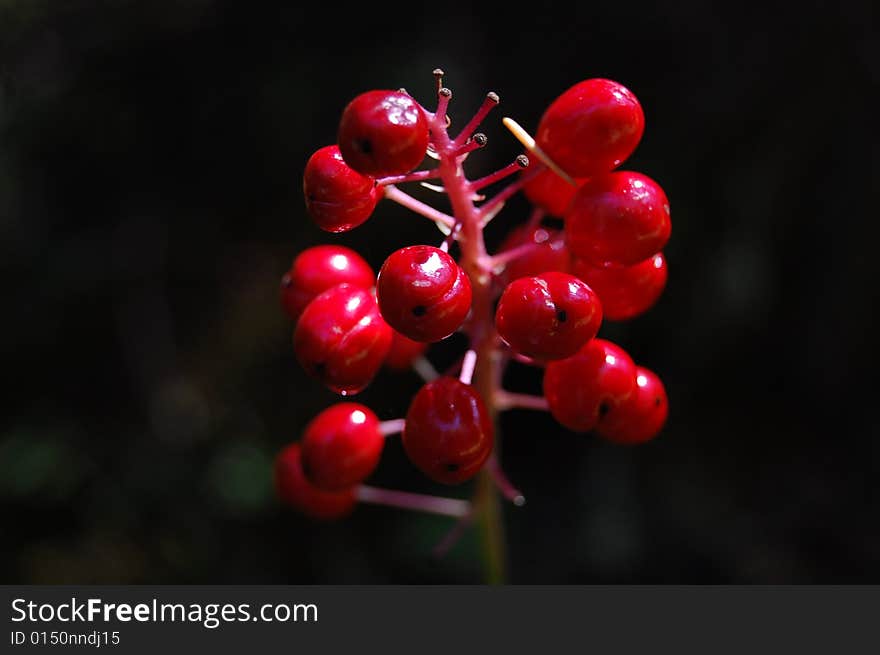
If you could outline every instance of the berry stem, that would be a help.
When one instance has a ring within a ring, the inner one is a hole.
[[[468,516],[472,510],[471,502],[464,500],[406,492],[364,485],[360,485],[355,491],[356,498],[360,502],[441,515],[457,518]]]
[[[519,155],[515,161],[502,168],[497,171],[477,180],[471,182],[471,190],[477,191],[508,177],[528,167],[528,159],[523,155]]]
[[[405,419],[404,418],[389,420],[380,422],[379,426],[379,430],[383,436],[389,436],[402,433],[405,425]]]
[[[489,92],[485,98],[481,106],[475,114],[456,137],[453,143],[457,146],[463,145],[491,110],[499,104],[500,100],[497,94],[493,92]]]
[[[390,176],[382,178],[376,180],[376,184],[380,186],[386,186],[390,184],[397,184],[415,181],[421,181],[439,178],[439,171],[436,169],[427,169],[411,172],[406,174]]]
[[[521,492],[512,484],[502,468],[496,454],[493,453],[490,457],[487,466],[492,475],[496,485],[503,496],[517,507],[521,507],[526,503],[525,498]]]
[[[500,389],[495,391],[494,400],[494,404],[498,411],[505,411],[511,409],[530,409],[544,411],[549,411],[549,406],[545,396],[537,396],[508,392]]]
[[[472,188],[462,168],[462,162],[456,155],[460,145],[449,137],[444,115],[435,114],[431,121],[434,148],[439,159],[439,172],[456,220],[460,225],[457,235],[461,252],[460,264],[469,277],[472,289],[471,317],[467,326],[471,349],[477,354],[472,384],[485,402],[495,429],[495,452],[500,449],[500,437],[497,430],[497,412],[494,405],[494,393],[500,386],[502,361],[499,349],[500,342],[494,328],[494,312],[492,292],[492,275],[486,264],[488,257],[485,245],[483,230],[487,208],[474,206]],[[502,584],[506,579],[506,552],[499,494],[491,472],[485,467],[478,476],[474,503],[479,511],[479,527],[482,539],[486,578],[488,584]],[[459,135],[463,140],[468,137]]]
[[[442,224],[450,229],[455,225],[455,219],[451,216],[442,212],[427,204],[420,201],[399,189],[391,183],[384,187],[384,195],[389,199],[429,219]]]

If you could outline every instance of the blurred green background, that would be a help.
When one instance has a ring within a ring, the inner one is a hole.
[[[600,334],[617,341],[665,380],[672,404],[668,426],[658,441],[636,449],[614,448],[556,427],[545,414],[515,410],[504,417],[504,465],[529,502],[506,511],[512,583],[776,583],[877,582],[880,577],[880,524],[875,502],[878,470],[876,243],[878,37],[875,8],[868,2],[741,5],[737,3],[544,3],[526,15],[493,3],[339,7],[334,3],[94,0],[0,0],[0,278],[5,302],[0,331],[4,407],[0,421],[0,575],[5,583],[467,583],[482,580],[476,540],[471,533],[441,561],[429,556],[450,521],[367,506],[342,523],[318,525],[278,507],[271,490],[271,458],[336,397],[307,380],[292,357],[290,324],[278,306],[278,281],[299,249],[329,241],[356,247],[376,269],[396,247],[439,239],[428,222],[384,202],[369,223],[343,236],[323,234],[304,215],[301,172],[311,151],[332,142],[346,101],[365,89],[404,87],[430,107],[434,67],[442,67],[453,90],[452,121],[465,121],[489,89],[503,101],[485,125],[490,147],[468,160],[475,176],[509,162],[520,150],[499,122],[504,114],[533,129],[545,105],[568,86],[587,77],[612,77],[634,90],[646,112],[646,135],[628,165],[662,184],[673,205],[669,287],[656,309],[629,324],[605,324]],[[383,374],[359,398],[384,419],[400,417],[420,382],[413,374]],[[371,483],[397,488],[466,497],[470,488],[441,489],[418,475],[392,440]],[[493,245],[528,209],[519,201],[510,203],[488,233]],[[519,366],[506,379],[518,391],[537,391],[539,376]],[[440,367],[462,343],[442,344],[432,356]]]

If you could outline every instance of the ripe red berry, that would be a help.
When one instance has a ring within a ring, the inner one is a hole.
[[[662,250],[670,237],[671,229],[669,203],[665,193],[657,183],[643,174],[627,171],[619,171],[591,178],[579,188],[565,215],[565,227],[566,241],[573,256],[586,259],[595,265],[635,265]]]
[[[381,366],[391,345],[391,329],[381,316],[375,299],[371,291],[348,284],[340,284],[316,296],[307,306],[298,320],[294,333],[293,340],[296,357],[307,373],[321,381],[332,390],[343,395],[356,394],[368,385]]]
[[[668,400],[664,385],[657,375],[644,367],[637,367],[636,372],[637,390],[615,416],[611,416],[598,427],[597,434],[610,441],[622,444],[634,444],[643,443],[656,437],[664,425],[668,415]]]
[[[602,318],[602,309],[598,296],[581,280],[567,273],[547,272],[538,276],[521,278],[513,281],[505,289],[497,305],[495,321],[499,336],[517,352],[531,358],[549,360],[557,360],[572,356],[589,340],[597,334]]]
[[[355,171],[344,161],[337,146],[331,145],[320,149],[311,156],[306,165],[303,180],[303,189],[307,211],[318,226],[325,231],[336,233],[350,230],[364,223],[372,213],[382,193],[377,186],[374,178]]]
[[[282,502],[315,519],[330,520],[341,518],[350,513],[356,503],[353,489],[335,492],[324,491],[311,484],[303,475],[301,456],[301,447],[299,443],[293,443],[284,448],[276,457],[274,469],[274,478],[277,495]]]
[[[499,253],[528,244],[534,245],[533,249],[526,254],[520,255],[506,264],[501,277],[506,281],[511,281],[521,277],[537,275],[550,271],[569,272],[571,268],[570,256],[564,241],[563,231],[541,227],[531,227],[527,225],[522,225],[511,230],[499,248]]]
[[[412,97],[400,91],[374,90],[360,94],[349,103],[343,111],[338,133],[339,148],[345,161],[356,171],[377,177],[407,173],[417,167],[425,157],[429,139],[428,119],[420,105]]]
[[[402,441],[406,454],[415,466],[431,479],[444,484],[458,484],[471,478],[479,471],[491,452],[494,441],[492,422],[483,400],[473,387],[450,377],[441,377],[424,385],[413,398],[406,415]]]
[[[380,270],[377,280],[377,296],[382,315],[393,328],[413,340],[423,342],[436,342],[452,334],[462,323],[470,310],[472,295],[470,281],[467,275],[449,254],[435,247],[423,245],[401,248],[388,257]]]
[[[548,168],[546,168],[527,182],[523,188],[523,192],[530,202],[546,211],[550,216],[562,217],[566,210],[578,187],[570,184]],[[579,185],[585,180],[581,178],[574,181]]]
[[[598,295],[601,300],[605,319],[615,321],[627,320],[642,314],[654,305],[664,290],[667,279],[667,269],[666,260],[661,252],[642,262],[631,266],[596,267],[585,260],[575,259],[573,263],[573,273],[589,285]]]
[[[632,92],[622,85],[611,80],[597,78],[582,81],[569,88],[551,103],[540,120],[536,135],[536,143],[556,164],[572,177],[585,177],[609,171],[620,165],[636,148],[644,132],[644,116],[640,103]]]
[[[616,420],[623,406],[636,391],[636,367],[631,358],[622,348],[606,340],[597,338],[591,340],[575,355],[566,359],[549,362],[544,373],[543,388],[552,416],[562,425],[575,432],[587,432],[608,421]]]
[[[311,300],[320,293],[341,283],[349,283],[357,287],[370,289],[375,283],[375,274],[367,262],[355,250],[337,245],[319,245],[304,250],[295,257],[290,268],[284,275],[281,282],[281,299],[286,312],[292,319],[296,320]]]
[[[307,479],[315,486],[326,491],[339,491],[357,485],[372,474],[379,462],[384,444],[384,439],[377,416],[367,407],[361,404],[347,402],[334,405],[324,410],[312,419],[305,429],[302,441],[302,467]]]
[[[425,352],[428,347],[427,343],[415,341],[392,329],[392,340],[391,347],[385,361],[385,366],[393,370],[400,371],[408,369],[412,366],[413,362]]]

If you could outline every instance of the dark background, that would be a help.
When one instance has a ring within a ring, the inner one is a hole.
[[[878,461],[876,280],[878,32],[871,2],[743,6],[739,3],[541,3],[532,14],[489,3],[341,7],[334,3],[190,1],[177,2],[2,0],[0,4],[0,263],[3,297],[0,442],[0,580],[11,583],[468,583],[482,580],[476,537],[469,535],[442,561],[428,555],[450,521],[366,506],[342,523],[317,525],[277,506],[271,490],[271,460],[333,396],[307,379],[292,357],[290,324],[277,303],[277,282],[296,252],[313,244],[334,242],[355,246],[376,267],[397,247],[440,238],[429,222],[384,202],[369,223],[342,237],[322,233],[306,218],[301,195],[301,171],[311,151],[332,142],[344,103],[365,89],[403,87],[431,107],[432,68],[443,67],[455,96],[449,113],[460,125],[490,89],[503,101],[485,125],[490,147],[468,160],[475,176],[510,162],[519,147],[499,122],[507,114],[533,130],[546,104],[571,84],[588,77],[615,78],[637,93],[646,113],[646,136],[626,166],[656,178],[671,199],[673,223],[668,290],[653,311],[627,324],[606,324],[601,331],[663,377],[672,402],[668,426],[654,443],[628,450],[564,431],[542,413],[518,411],[504,415],[504,465],[529,500],[525,507],[506,509],[511,583],[863,583],[880,581],[880,520],[875,503]],[[467,496],[469,487],[445,489],[424,481],[392,440],[371,483],[395,488]],[[385,373],[359,397],[384,419],[402,416],[419,378]],[[488,233],[491,245],[528,210],[514,201]],[[507,382],[520,391],[538,390],[538,375],[516,367]],[[439,365],[453,354],[452,343],[434,355]]]

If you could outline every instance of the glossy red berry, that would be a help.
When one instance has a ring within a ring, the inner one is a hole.
[[[596,267],[585,260],[575,259],[573,263],[573,273],[589,285],[598,295],[601,300],[605,319],[615,321],[627,320],[642,314],[653,306],[662,294],[667,281],[667,261],[661,252],[642,262],[631,266]]]
[[[507,263],[501,276],[504,281],[511,281],[521,277],[532,276],[551,271],[564,272],[570,272],[571,266],[571,258],[565,243],[562,231],[549,228],[522,225],[511,230],[499,248],[499,253],[528,244],[535,246],[527,253],[519,256]]]
[[[338,131],[339,148],[345,161],[356,171],[377,177],[407,173],[417,167],[425,157],[429,139],[428,119],[420,105],[412,97],[400,91],[374,90],[360,94],[347,105],[343,112]]]
[[[391,347],[385,361],[385,366],[396,371],[401,371],[409,369],[415,360],[423,354],[428,349],[428,343],[415,341],[398,332],[393,329]]]
[[[423,245],[401,248],[388,257],[380,270],[377,280],[377,297],[382,316],[396,330],[411,339],[422,342],[436,342],[452,334],[462,323],[470,310],[472,295],[470,281],[467,275],[449,254],[435,247]]]
[[[287,446],[276,457],[274,468],[274,480],[277,495],[282,502],[312,518],[326,520],[342,518],[351,512],[356,503],[354,489],[335,492],[327,492],[316,487],[307,480],[302,471],[301,448],[299,442]]]
[[[377,416],[367,407],[361,404],[347,402],[334,405],[324,410],[312,419],[306,427],[302,438],[302,467],[307,479],[315,486],[326,491],[340,491],[358,484],[372,474],[379,462],[384,444],[384,439]]]
[[[340,284],[318,295],[307,305],[296,325],[293,340],[296,357],[307,373],[323,382],[331,390],[344,395],[354,394],[366,387],[381,367],[391,345],[391,329],[380,315],[376,301],[371,291],[348,284]]]
[[[544,372],[543,389],[551,414],[561,424],[574,432],[587,432],[608,421],[616,420],[624,405],[636,391],[636,367],[631,358],[622,348],[606,340],[597,338],[591,340],[575,355],[566,359],[549,362]]]
[[[458,484],[471,478],[479,471],[491,452],[494,441],[492,422],[483,400],[472,386],[450,377],[441,377],[424,385],[413,398],[406,415],[402,441],[406,454],[413,464],[431,479],[444,484]]]
[[[621,408],[620,412],[602,422],[597,430],[599,436],[616,443],[625,444],[634,444],[643,443],[656,437],[665,424],[668,414],[668,399],[664,385],[657,375],[644,367],[637,367],[636,372],[637,390]]]
[[[610,171],[620,165],[636,148],[644,132],[644,115],[640,103],[632,92],[618,82],[597,78],[582,81],[569,88],[551,103],[540,120],[536,135],[536,142],[545,153],[571,177],[584,177]]]
[[[551,216],[559,217],[563,216],[579,185],[583,183],[584,178],[575,179],[577,186],[570,184],[548,168],[544,168],[541,172],[527,182],[523,188],[524,194],[532,204],[541,208]]]
[[[347,231],[362,224],[369,218],[381,196],[381,190],[377,186],[374,178],[357,172],[347,165],[343,159],[337,146],[331,145],[320,149],[311,156],[306,165],[303,180],[303,186],[306,208],[310,216],[321,229],[334,233]]]
[[[627,171],[619,171],[591,178],[580,187],[570,205],[565,216],[566,241],[573,256],[586,259],[595,265],[633,265],[645,260],[663,249],[670,237],[671,227],[669,203],[665,193],[657,183],[643,174]]]
[[[304,250],[295,257],[290,268],[284,275],[281,282],[281,295],[282,303],[288,315],[295,321],[313,298],[330,288],[342,283],[349,283],[357,287],[370,289],[375,283],[375,274],[367,262],[355,250],[337,245],[319,245]]]
[[[557,360],[572,356],[588,341],[596,336],[602,320],[602,309],[598,296],[581,280],[567,273],[549,272],[537,276],[520,278],[510,283],[503,292],[496,308],[495,323],[499,336],[516,352],[534,359]]]

